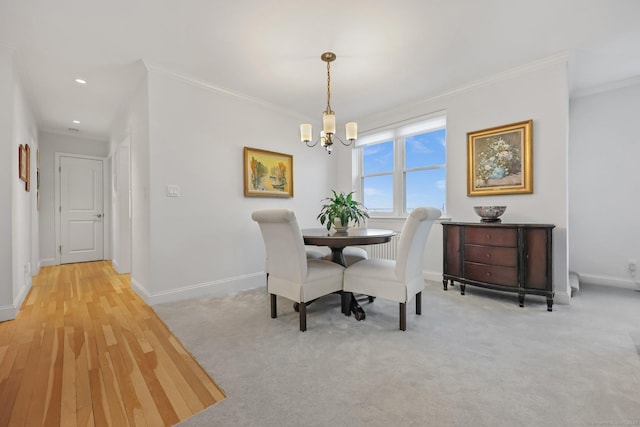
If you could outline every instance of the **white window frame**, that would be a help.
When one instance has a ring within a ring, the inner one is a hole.
[[[444,112],[437,112],[410,122],[403,122],[377,129],[369,133],[365,132],[358,140],[355,148],[357,152],[354,157],[353,170],[355,191],[359,194],[364,194],[363,184],[364,178],[381,175],[388,175],[384,173],[379,173],[368,175],[363,175],[364,159],[364,147],[378,143],[393,141],[394,162],[392,174],[393,186],[393,212],[370,212],[371,217],[379,218],[390,217],[405,217],[409,214],[406,209],[406,172],[446,168],[446,156],[444,165],[435,165],[406,169],[405,160],[405,150],[406,138],[443,129],[446,133],[446,116]]]

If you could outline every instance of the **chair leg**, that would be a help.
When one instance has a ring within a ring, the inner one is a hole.
[[[406,331],[406,303],[399,303],[399,308],[400,322],[399,329],[403,331]]]
[[[421,292],[420,292],[416,294],[416,313],[417,315],[421,315]]]
[[[307,328],[306,319],[306,303],[300,301],[299,306],[299,311],[300,327],[300,331],[304,332]]]
[[[353,296],[351,292],[342,291],[341,294],[341,305],[342,313],[346,316],[350,316],[351,314],[350,305],[351,307],[351,300]]]
[[[270,294],[271,300],[271,318],[277,318],[277,304],[276,300],[277,296],[274,294]]]

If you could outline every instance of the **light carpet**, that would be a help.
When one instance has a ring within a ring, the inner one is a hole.
[[[554,305],[554,312],[547,312],[545,298],[527,295],[524,308],[519,308],[516,295],[467,286],[465,296],[460,295],[458,285],[444,292],[440,283],[428,283],[423,295],[423,316],[415,316],[415,303],[407,306],[407,332],[398,331],[398,304],[380,299],[362,304],[368,316],[362,323],[340,313],[340,298],[334,294],[323,298],[308,307],[308,331],[299,333],[298,316],[287,299],[278,298],[278,319],[270,319],[268,294],[261,288],[225,297],[183,301],[153,306],[154,310],[225,392],[228,398],[178,425],[182,427],[223,426],[530,426],[640,425],[640,293],[633,290],[584,285],[569,305]]]

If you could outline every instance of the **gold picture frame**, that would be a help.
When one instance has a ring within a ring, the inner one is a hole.
[[[244,197],[293,197],[293,155],[247,147],[244,147],[244,164],[243,168],[244,174]]]
[[[18,173],[19,179],[25,182],[25,189],[28,193],[30,190],[30,154],[31,150],[28,144],[20,144],[18,148]]]
[[[532,139],[533,121],[529,120],[467,133],[467,177],[467,196],[475,196],[513,194],[525,194],[533,192]]]
[[[26,169],[25,189],[28,193],[30,190],[30,185],[31,167],[30,163],[31,151],[29,144],[25,144]]]
[[[27,159],[25,146],[20,143],[18,151],[18,159],[19,165],[18,173],[19,179],[25,182],[27,181],[28,174],[27,173]]]

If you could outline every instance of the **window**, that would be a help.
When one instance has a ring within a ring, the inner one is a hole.
[[[420,206],[436,207],[445,212],[446,202],[446,119],[441,115],[427,120],[391,129],[361,137],[358,143],[359,157],[357,174],[363,203],[372,215],[391,215],[398,216],[407,214],[413,209]]]

